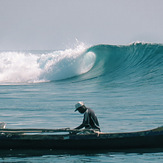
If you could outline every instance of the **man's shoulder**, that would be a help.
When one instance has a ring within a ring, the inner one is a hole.
[[[94,113],[94,112],[91,108],[87,108],[88,112],[90,113]]]

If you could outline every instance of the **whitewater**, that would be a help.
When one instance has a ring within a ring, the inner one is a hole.
[[[86,54],[84,54],[84,52],[85,48],[83,44],[78,46],[74,49],[68,49],[64,51],[53,51],[46,53],[39,52],[35,54],[33,54],[29,52],[0,52],[1,63],[0,64],[0,82],[1,84],[10,83],[27,83],[44,82],[65,79],[70,78],[74,76],[80,75],[89,71],[92,67],[95,59],[95,55],[94,54],[90,52]]]
[[[77,127],[82,121],[83,115],[74,111],[74,105],[79,101],[84,101],[86,105],[94,110],[98,118],[102,132],[119,132],[136,131],[150,129],[163,125],[162,117],[163,111],[163,44],[135,42],[127,45],[116,45],[102,44],[89,46],[82,43],[72,48],[68,48],[64,50],[6,51],[0,51],[0,121],[7,122],[7,128],[63,128],[67,127],[72,128]],[[133,162],[160,162],[163,158],[163,151],[150,151],[146,152],[140,151],[135,152],[131,151],[120,152],[102,151],[73,151],[69,152],[63,151],[9,151],[1,152],[0,161],[7,162],[116,162],[123,162],[128,163]]]

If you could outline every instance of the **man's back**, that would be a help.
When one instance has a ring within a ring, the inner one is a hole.
[[[86,113],[85,111],[83,122],[86,126],[86,128],[88,128],[99,129],[100,131],[99,123],[97,118],[93,110],[89,108],[87,108]]]

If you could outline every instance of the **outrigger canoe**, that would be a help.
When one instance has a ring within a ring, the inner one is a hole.
[[[128,149],[149,148],[147,149],[156,148],[163,148],[163,127],[160,127],[150,130],[135,132],[113,133],[106,133],[100,132],[93,130],[72,130],[68,128],[60,129],[3,129],[5,128],[0,129],[0,150],[7,149],[61,149],[65,150],[69,149],[74,150],[75,149],[84,150],[82,149],[100,150],[104,149],[105,150],[124,149]]]

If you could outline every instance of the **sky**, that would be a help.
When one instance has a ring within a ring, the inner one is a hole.
[[[161,0],[0,0],[0,50],[59,50],[68,48],[74,46],[77,41],[82,42],[88,45],[106,44],[117,45],[125,45],[137,41],[157,43],[163,43],[163,1]]]

